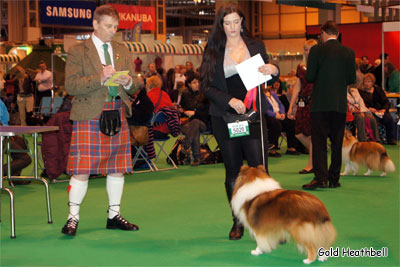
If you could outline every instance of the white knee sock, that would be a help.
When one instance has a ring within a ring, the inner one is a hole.
[[[120,211],[120,204],[122,196],[124,183],[124,177],[116,177],[109,175],[107,175],[106,185],[109,201],[108,218],[111,219],[118,215]]]
[[[72,217],[78,220],[79,220],[79,215],[80,205],[82,202],[86,194],[88,186],[88,180],[84,181],[78,180],[76,179],[72,176],[70,180],[69,187],[69,207],[70,205],[68,219],[72,218]]]

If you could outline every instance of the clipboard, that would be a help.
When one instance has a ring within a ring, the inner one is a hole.
[[[115,72],[113,76],[108,79],[104,84],[106,86],[119,86],[119,84],[118,84],[113,81],[118,78],[122,75],[128,75],[129,71],[130,70],[127,70],[123,71],[119,71]]]
[[[259,53],[254,56],[250,58],[235,66],[237,71],[247,90],[250,90],[256,87],[260,84],[264,83],[269,80],[272,79],[272,75],[264,75],[258,71],[259,67],[265,64],[264,61]]]

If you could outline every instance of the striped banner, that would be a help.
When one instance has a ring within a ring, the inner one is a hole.
[[[183,54],[188,54],[199,55],[203,54],[204,51],[204,47],[200,45],[196,44],[183,44]]]
[[[156,53],[176,54],[177,52],[177,50],[175,46],[171,44],[167,44],[156,42],[154,45],[153,52]]]
[[[124,42],[125,46],[128,48],[131,53],[144,53],[151,52],[149,48],[145,43],[139,42]]]
[[[0,63],[16,63],[20,62],[20,57],[17,55],[0,54]]]

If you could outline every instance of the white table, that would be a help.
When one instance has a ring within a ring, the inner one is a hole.
[[[8,172],[8,179],[17,180],[37,180],[42,182],[45,186],[46,200],[48,219],[48,223],[51,225],[52,221],[49,188],[48,183],[44,178],[38,176],[38,165],[37,142],[38,134],[41,133],[51,131],[57,131],[59,126],[0,126],[0,189],[5,191],[9,194],[10,200],[10,207],[11,229],[11,238],[16,238],[15,231],[15,218],[14,201],[14,197],[13,193],[11,189],[3,186],[3,153],[4,155],[3,147],[3,143],[4,139],[12,136],[26,134],[32,134],[34,142],[33,156],[34,158],[34,176],[11,176],[10,172]],[[8,149],[10,149],[9,141],[7,143]],[[1,209],[0,211],[0,223],[1,221]],[[10,162],[8,159],[8,165]]]

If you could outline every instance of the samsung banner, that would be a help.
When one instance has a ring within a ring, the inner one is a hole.
[[[142,22],[142,30],[155,30],[156,19],[155,16],[155,7],[129,5],[113,4],[108,4],[112,6],[118,11],[120,18],[119,25],[118,29],[133,29],[137,23]]]
[[[96,2],[80,1],[47,1],[42,0],[40,3],[40,20],[42,24],[58,24],[65,25],[88,26],[92,26],[93,14],[96,7]]]

